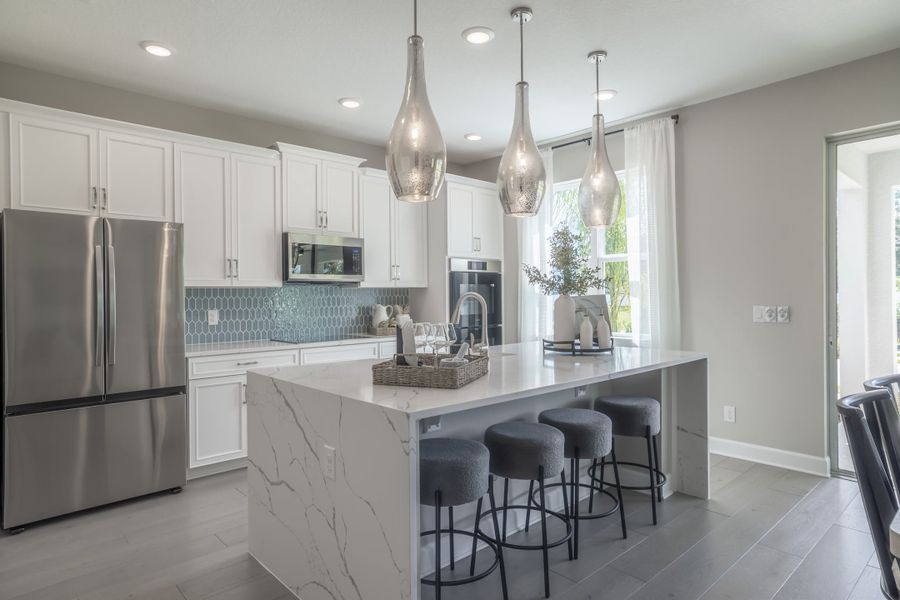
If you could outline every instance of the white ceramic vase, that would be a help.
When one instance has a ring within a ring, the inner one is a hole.
[[[593,348],[594,330],[590,319],[587,315],[583,315],[579,335],[580,345],[582,349],[589,349]]]
[[[554,303],[553,316],[553,337],[554,341],[571,341],[575,340],[578,333],[575,318],[575,301],[567,294],[560,294]]]
[[[599,348],[604,349],[612,347],[611,330],[608,319],[605,315],[600,315],[597,325],[597,331],[596,335]]]

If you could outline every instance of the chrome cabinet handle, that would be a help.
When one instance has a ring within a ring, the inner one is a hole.
[[[235,278],[239,278],[239,261],[238,259],[234,259],[234,276]]]
[[[246,394],[247,384],[243,382],[242,387],[242,404],[245,405],[247,404],[247,398]]]
[[[107,210],[108,206],[108,191],[106,187],[103,187],[102,190],[103,201],[102,202],[102,208],[103,210]]]
[[[109,281],[109,329],[108,334],[109,338],[108,359],[108,365],[116,365],[117,343],[117,301],[116,278],[115,253],[114,248],[111,244],[107,249],[107,270]]]
[[[98,205],[97,201],[98,195],[96,186],[92,186],[91,189],[91,208],[96,209]]]
[[[236,362],[237,366],[246,366],[259,364],[259,360],[252,360],[254,361]]]
[[[95,365],[98,367],[102,366],[103,350],[102,344],[105,294],[104,285],[102,246],[96,244],[95,249],[95,300],[96,308],[95,317],[96,321],[95,328]]]
[[[227,260],[226,258],[226,265],[227,275],[228,279],[233,277],[232,270],[232,259],[228,258]]]
[[[396,280],[400,281],[400,265],[396,265]]]
[[[328,227],[328,213],[326,210],[324,213],[325,223],[324,227],[327,229]]]

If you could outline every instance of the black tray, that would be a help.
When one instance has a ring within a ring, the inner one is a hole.
[[[614,340],[611,340],[611,345],[607,348],[599,348],[596,337],[591,348],[582,348],[579,340],[565,341],[559,341],[544,339],[542,340],[544,352],[552,352],[569,354],[573,356],[599,354],[604,353],[611,353],[614,345]]]

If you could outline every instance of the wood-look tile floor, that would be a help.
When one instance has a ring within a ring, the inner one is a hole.
[[[660,505],[658,527],[651,526],[649,496],[629,493],[626,497],[629,537],[622,541],[616,520],[606,519],[583,523],[579,560],[568,562],[565,545],[551,551],[552,598],[562,600],[879,600],[879,573],[856,484],[842,479],[825,479],[724,457],[712,457],[713,498],[709,502],[675,494]],[[245,472],[239,471],[190,482],[182,494],[147,497],[34,526],[17,536],[0,535],[0,600],[202,600],[287,600],[293,597],[247,554]],[[540,552],[507,551],[510,600],[529,600],[543,597]],[[499,579],[494,575],[475,584],[445,590],[444,600],[499,600]],[[432,599],[432,589],[423,587],[422,599]]]

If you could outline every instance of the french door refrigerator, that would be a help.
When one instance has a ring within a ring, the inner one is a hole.
[[[184,485],[186,472],[186,420],[182,225],[14,210],[5,210],[0,217],[2,241],[2,417],[2,527],[6,529],[95,506]]]

